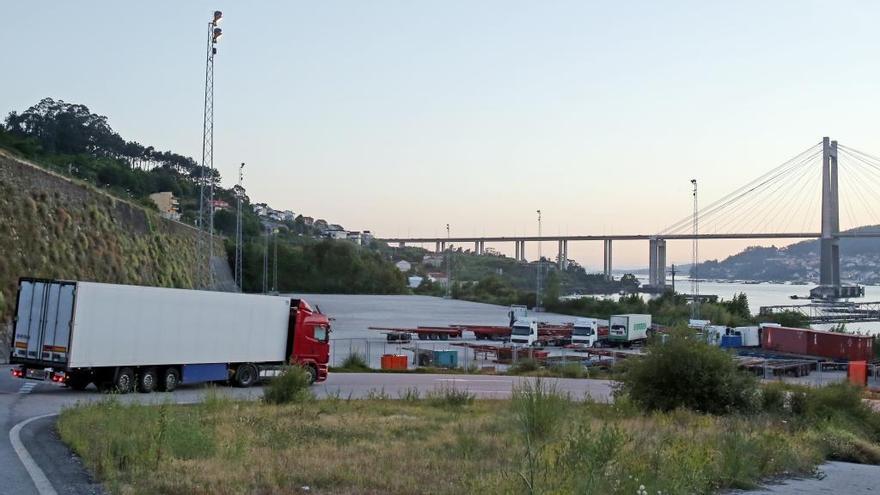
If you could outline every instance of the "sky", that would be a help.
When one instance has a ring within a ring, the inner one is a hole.
[[[692,212],[691,178],[699,179],[701,201],[711,202],[829,136],[858,149],[880,154],[876,115],[880,114],[880,37],[876,36],[877,2],[757,1],[725,2],[630,2],[475,0],[190,2],[15,2],[4,0],[0,29],[4,74],[0,81],[0,113],[25,109],[46,96],[82,104],[105,116],[124,138],[196,157],[200,156],[206,26],[215,8],[224,11],[223,35],[215,65],[215,164],[229,186],[235,182],[237,164],[246,161],[245,186],[252,200],[388,237],[440,236],[448,222],[453,236],[537,234],[536,209],[543,210],[543,234],[656,233]],[[619,242],[613,247],[616,266],[646,266],[647,242]],[[568,255],[589,267],[602,267],[601,242],[571,244]],[[753,242],[707,241],[700,244],[701,259],[724,257]],[[684,263],[691,259],[690,241],[669,242],[669,262]],[[867,212],[855,223],[880,223]],[[541,246],[545,255],[556,250],[549,241]],[[513,245],[489,246],[512,254]]]

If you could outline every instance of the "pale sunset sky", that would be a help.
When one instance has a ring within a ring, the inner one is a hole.
[[[268,1],[5,2],[0,17],[3,75],[0,79],[0,112],[21,111],[47,96],[86,105],[94,112],[108,116],[112,127],[127,140],[200,157],[206,25],[214,9],[224,11],[223,35],[216,61],[215,163],[228,186],[234,183],[238,163],[247,162],[245,184],[251,199],[387,237],[444,235],[447,222],[455,235],[536,235],[536,209],[542,209],[544,234],[655,233],[691,213],[691,178],[699,179],[701,201],[711,202],[829,136],[855,148],[880,155],[880,37],[877,30],[880,3],[851,1],[631,2],[473,0]],[[647,242],[615,243],[615,264],[621,268],[647,265]],[[601,243],[571,244],[569,257],[601,270]],[[702,242],[701,258],[725,257],[751,242]],[[690,242],[670,242],[668,262],[689,262]],[[799,222],[818,232],[819,217]],[[865,212],[854,223],[880,223]],[[543,253],[555,254],[556,244],[544,243]],[[511,254],[513,246],[493,246]]]

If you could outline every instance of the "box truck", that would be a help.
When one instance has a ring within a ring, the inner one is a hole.
[[[613,344],[622,345],[629,345],[646,341],[648,336],[648,330],[651,328],[652,322],[650,314],[624,314],[622,315],[612,315],[609,319],[609,342]]]
[[[277,375],[284,365],[299,364],[306,369],[312,382],[326,380],[329,351],[330,320],[319,311],[313,310],[305,300],[286,297],[71,281],[24,278],[19,281],[10,359],[15,377],[61,382],[75,389],[83,389],[93,382],[99,389],[124,393],[136,390],[147,393],[154,390],[171,391],[181,384],[228,380],[236,386],[249,387],[264,378]]]

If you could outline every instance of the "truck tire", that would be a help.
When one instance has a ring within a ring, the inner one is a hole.
[[[449,340],[449,334],[447,333],[442,333],[440,334],[439,335],[439,339],[442,340]]]
[[[308,384],[310,385],[314,384],[317,380],[317,372],[316,368],[312,365],[309,365],[304,367],[305,370],[308,374]]]
[[[234,377],[234,385],[241,388],[249,388],[257,382],[259,377],[258,372],[255,366],[251,364],[241,364],[236,370]]]
[[[157,387],[158,378],[155,368],[143,368],[140,372],[137,382],[138,391],[142,393],[152,393]]]
[[[123,367],[118,370],[112,386],[116,392],[120,394],[125,394],[130,392],[134,389],[135,383],[135,374],[133,369],[129,367]]]
[[[423,333],[419,333],[418,335],[418,339],[421,340],[426,340],[428,339],[428,335]]]
[[[174,391],[180,383],[180,375],[176,368],[171,367],[164,370],[161,379],[158,384],[158,391],[170,392]]]

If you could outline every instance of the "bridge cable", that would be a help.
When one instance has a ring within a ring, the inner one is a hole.
[[[815,154],[816,150],[821,143],[817,143],[799,154],[768,172],[755,179],[704,208],[698,215],[700,217],[720,208],[724,208],[729,204],[750,193],[764,185],[777,179],[780,174],[784,174],[788,168],[796,168],[802,163],[805,156],[810,157]],[[692,216],[688,216],[662,230],[665,233],[675,232],[688,225],[692,222]]]

